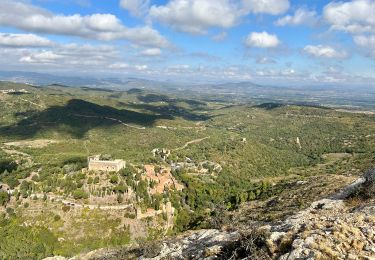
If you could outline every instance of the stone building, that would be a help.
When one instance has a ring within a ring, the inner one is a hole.
[[[126,162],[123,160],[118,159],[114,160],[101,160],[99,155],[94,155],[96,156],[92,156],[88,157],[88,169],[94,171],[116,172],[117,172],[126,167]]]

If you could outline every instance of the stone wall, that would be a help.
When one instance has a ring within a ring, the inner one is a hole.
[[[89,170],[96,171],[117,172],[124,168],[125,168],[126,164],[124,160],[119,160],[109,161],[99,160],[97,156],[93,156],[88,158],[88,166]]]

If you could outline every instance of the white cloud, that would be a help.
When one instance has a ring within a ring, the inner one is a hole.
[[[364,47],[374,47],[375,49],[375,35],[367,36],[362,35],[358,35],[354,37],[354,42],[358,45]]]
[[[219,42],[225,40],[228,34],[225,32],[221,32],[221,33],[214,35],[211,39],[214,41]]]
[[[278,15],[284,13],[289,9],[290,5],[289,0],[243,0],[244,9],[257,14],[262,13],[274,15]]]
[[[342,59],[347,57],[347,53],[345,51],[341,51],[341,52],[336,50],[332,47],[331,46],[319,45],[308,45],[304,47],[303,51],[312,56],[322,58],[329,58]]]
[[[260,57],[256,59],[256,63],[259,64],[273,64],[278,63],[275,60],[267,57]]]
[[[135,65],[134,67],[135,69],[140,71],[144,71],[148,69],[148,65]]]
[[[148,65],[143,64],[139,65],[131,65],[127,63],[122,62],[118,62],[118,63],[109,64],[107,67],[111,70],[124,71],[140,71],[147,72],[148,68]]]
[[[325,6],[324,11],[324,18],[331,26],[331,30],[337,30],[346,32],[352,35],[354,43],[361,47],[361,51],[370,57],[375,58],[375,1],[371,0],[353,0],[346,2],[333,2]]]
[[[120,6],[124,9],[128,10],[133,16],[142,16],[146,14],[148,10],[150,4],[150,0],[121,0],[120,2]]]
[[[297,80],[303,77],[305,74],[300,72],[296,72],[295,70],[291,68],[286,68],[288,69],[266,69],[258,70],[254,73],[258,76],[263,77],[261,78],[280,79],[293,79]]]
[[[124,26],[118,18],[111,14],[95,14],[83,16],[78,14],[72,15],[56,15],[44,9],[26,3],[7,0],[0,0],[0,25],[14,27],[24,30],[43,33],[63,35],[76,36],[84,38],[94,39],[107,41],[119,39],[125,39],[137,44],[147,46],[168,47],[170,44],[159,32],[148,26],[131,28]]]
[[[161,49],[157,48],[149,48],[151,49],[146,49],[140,52],[141,55],[148,56],[157,56],[161,55],[162,51],[161,53]]]
[[[172,0],[163,6],[152,6],[150,10],[150,16],[155,19],[163,23],[167,24],[176,29],[186,32],[197,34],[201,34],[206,33],[209,27],[213,27],[228,28],[234,26],[238,21],[238,5],[229,0],[218,0],[214,1],[210,0]]]
[[[368,55],[373,58],[375,59],[375,34],[373,35],[366,35],[368,36],[362,35],[358,35],[353,37],[354,42],[359,46],[366,49],[368,51]]]
[[[125,63],[115,63],[111,64],[107,67],[110,69],[114,69],[116,70],[129,68],[130,66],[129,64]]]
[[[253,32],[248,35],[245,42],[248,47],[268,48],[272,48],[277,47],[280,43],[280,41],[276,35],[272,34],[268,34],[268,33],[264,31],[262,32]]]
[[[153,5],[150,9],[149,13],[150,17],[160,22],[168,25],[177,30],[195,34],[203,34],[207,33],[208,29],[212,27],[224,28],[225,29],[230,28],[238,24],[242,18],[250,13],[254,13],[258,14],[262,13],[274,15],[284,13],[290,7],[289,0],[214,0],[171,0],[165,5]]]
[[[24,63],[43,65],[49,65],[53,64],[57,66],[78,65],[92,66],[99,65],[104,65],[110,63],[119,58],[119,53],[114,47],[106,45],[79,45],[74,43],[72,44],[61,45],[47,51],[45,50],[39,50],[23,49],[21,53],[18,53],[19,57],[19,62]]]
[[[355,34],[369,32],[375,32],[375,1],[371,0],[352,0],[354,1],[342,2],[332,2],[325,6],[323,13],[325,20],[330,24],[332,29],[344,31]]]
[[[63,58],[63,56],[61,55],[59,55],[51,51],[43,51],[41,52],[35,53],[25,56],[21,57],[19,61],[23,63],[41,63],[46,64],[53,63],[57,62]]]
[[[275,24],[279,26],[283,26],[290,25],[294,26],[299,25],[312,25],[316,24],[318,20],[316,11],[310,11],[303,8],[298,8],[293,15],[288,15],[281,18],[277,20]]]
[[[52,46],[53,42],[45,38],[32,34],[16,34],[4,33],[0,33],[0,44],[1,46],[14,47],[41,47]]]

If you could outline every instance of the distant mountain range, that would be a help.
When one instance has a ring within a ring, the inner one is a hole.
[[[43,73],[16,71],[0,71],[0,80],[43,86],[52,85],[54,84],[67,86],[97,88],[108,88],[120,90],[139,89],[143,89],[182,96],[192,96],[214,100],[230,100],[242,102],[254,101],[259,103],[260,102],[302,103],[307,104],[339,105],[341,107],[349,107],[353,108],[357,107],[375,109],[375,89],[368,86],[354,86],[342,85],[304,86],[268,86],[255,84],[252,82],[233,82],[217,84],[186,84],[174,82],[135,78],[100,78],[90,77],[62,76]]]

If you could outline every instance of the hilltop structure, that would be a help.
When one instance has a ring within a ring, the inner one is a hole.
[[[98,171],[113,172],[117,172],[126,167],[126,163],[125,161],[120,159],[112,160],[101,160],[100,155],[95,155],[93,156],[89,156],[88,159],[88,169],[91,171]]]

